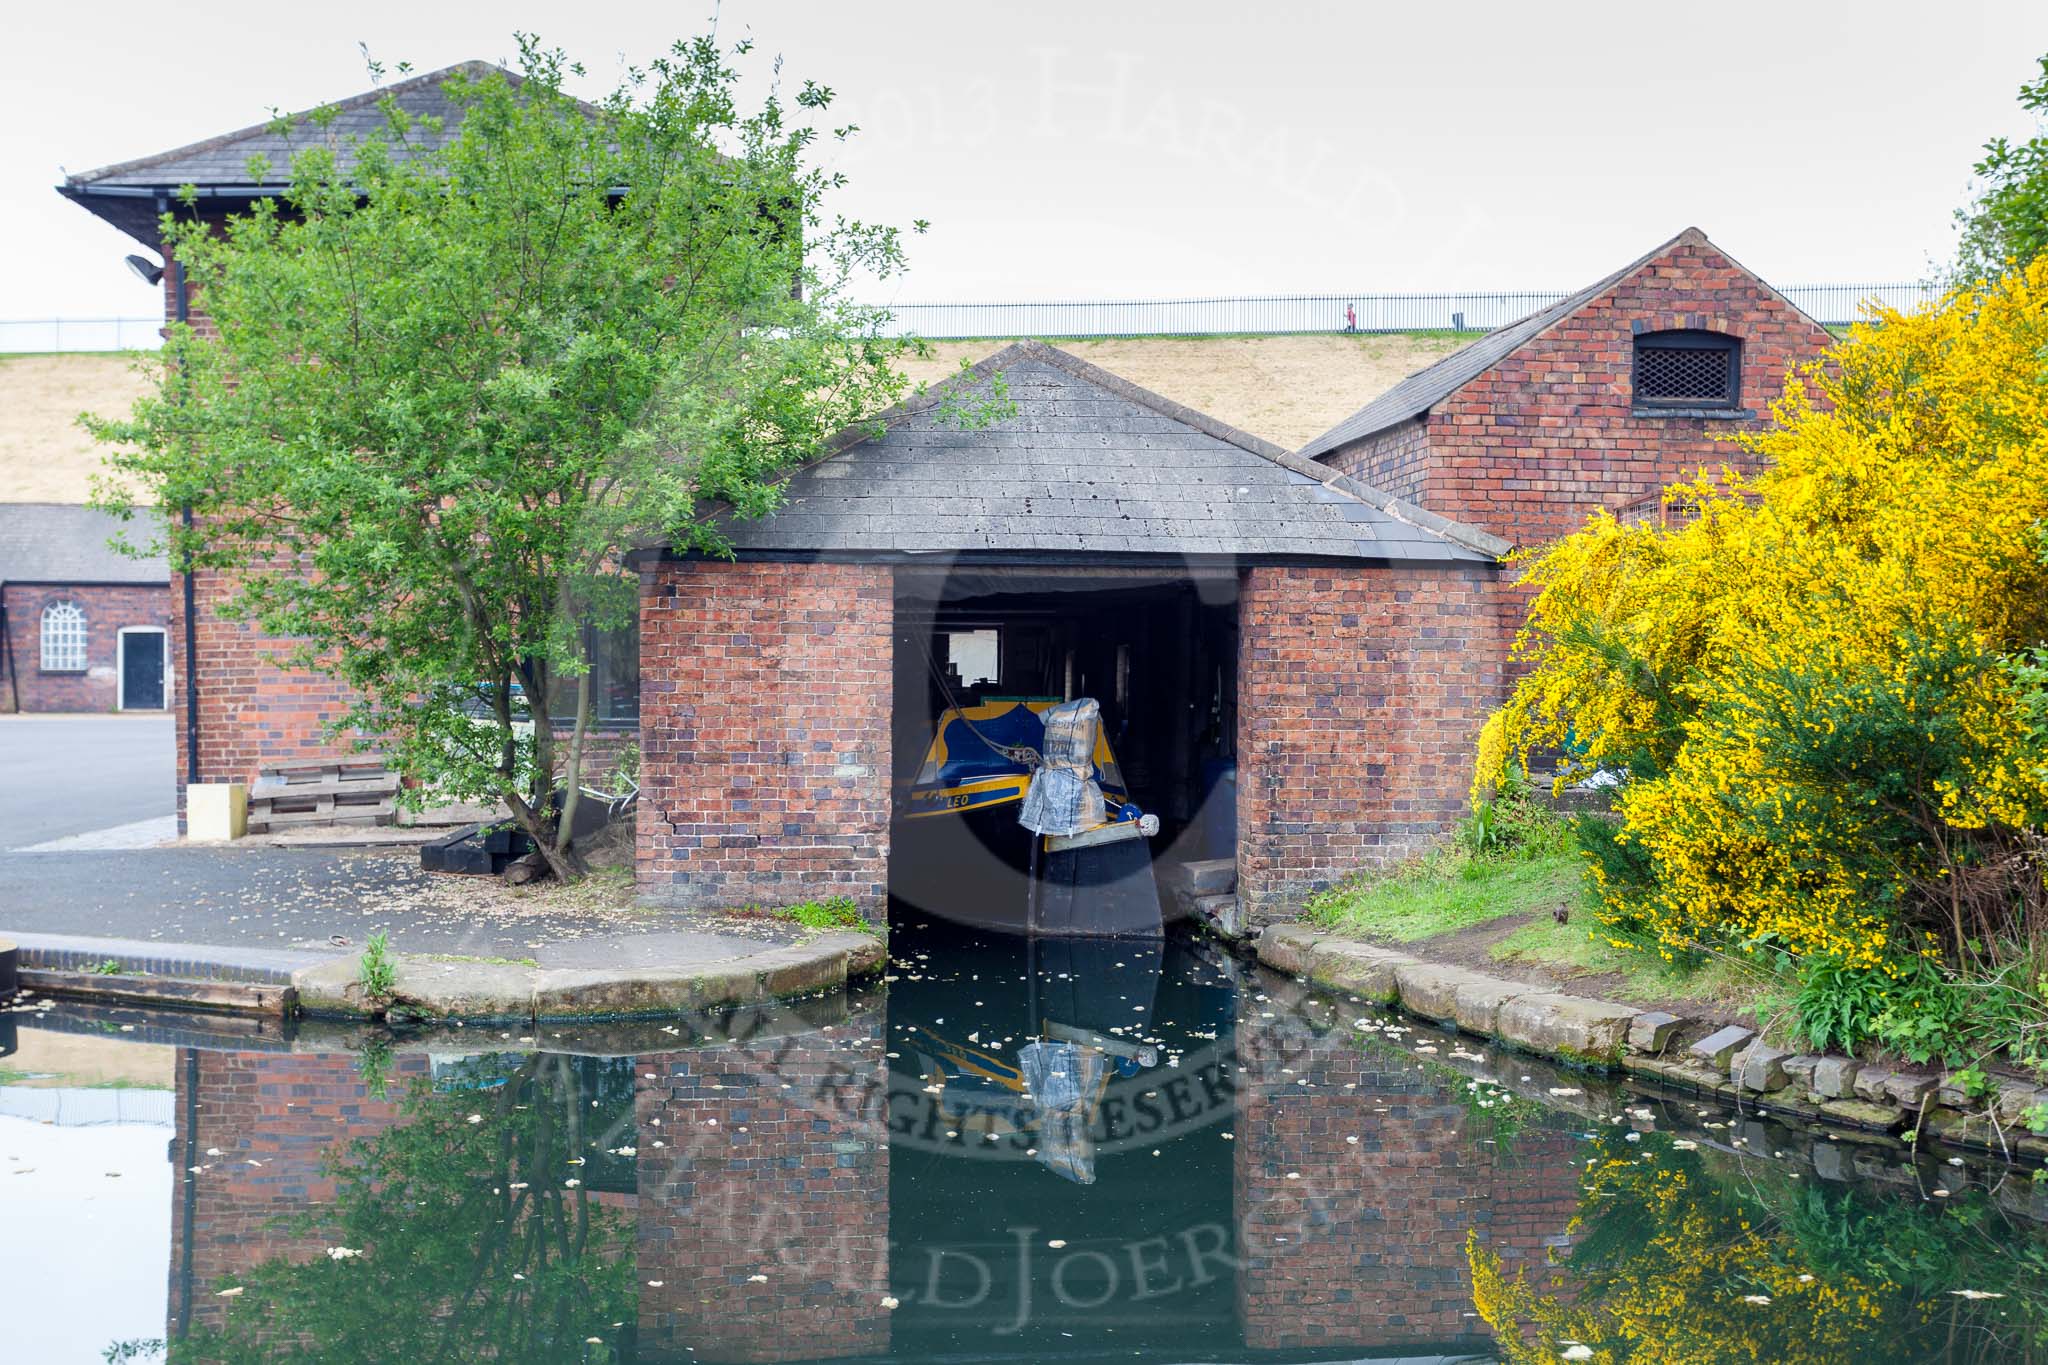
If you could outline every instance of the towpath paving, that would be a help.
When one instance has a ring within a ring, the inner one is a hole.
[[[0,853],[0,935],[120,940],[161,945],[208,945],[356,957],[372,932],[388,932],[394,953],[531,960],[545,967],[583,968],[691,965],[717,961],[795,941],[802,931],[784,922],[602,906],[594,896],[565,897],[558,888],[513,893],[493,879],[429,874],[418,869],[416,849],[381,851],[191,847],[116,851]]]

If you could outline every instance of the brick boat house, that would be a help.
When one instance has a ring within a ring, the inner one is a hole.
[[[973,388],[1003,374],[1015,413],[980,431],[949,425],[939,393],[902,405],[791,476],[783,512],[730,530],[736,557],[719,561],[642,547],[640,639],[611,658],[612,729],[643,747],[636,878],[644,901],[688,905],[784,904],[843,891],[878,913],[888,892],[893,789],[920,758],[934,712],[933,672],[989,695],[1028,677],[1042,690],[1099,698],[1137,801],[1163,819],[1155,849],[1167,860],[1235,853],[1240,904],[1250,924],[1282,914],[1350,869],[1402,856],[1440,836],[1465,812],[1472,739],[1510,680],[1507,652],[1523,600],[1502,557],[1575,528],[1596,505],[1640,516],[1668,483],[1736,459],[1721,435],[1757,426],[1788,370],[1826,347],[1829,334],[1692,228],[1608,277],[1408,378],[1294,454],[1036,342],[1013,344],[949,384]],[[180,807],[187,782],[250,781],[266,765],[336,757],[321,727],[342,701],[339,684],[272,663],[280,643],[218,613],[233,585],[206,573],[174,584],[169,656],[190,678],[176,688]],[[186,183],[200,189],[189,211],[217,217],[281,189],[247,178],[249,154],[288,155],[268,125],[71,178],[60,192],[158,250],[156,216]],[[372,118],[386,95],[420,116],[449,112],[438,72],[341,103],[343,132]],[[164,262],[166,313],[204,323],[174,261]]]
[[[644,899],[677,904],[783,903],[836,891],[878,908],[887,890],[892,781],[922,754],[927,658],[945,658],[954,635],[994,633],[997,691],[1010,690],[1013,658],[1050,649],[1073,694],[1098,696],[1113,727],[1129,716],[1120,755],[1143,805],[1163,815],[1173,858],[1205,853],[1203,758],[1234,761],[1239,899],[1270,908],[1349,869],[1418,847],[1458,815],[1468,777],[1467,745],[1501,684],[1494,588],[1505,541],[1452,523],[1135,386],[1043,343],[1018,342],[889,414],[878,438],[863,429],[844,447],[793,475],[777,516],[730,528],[735,560],[643,553],[641,640],[643,779],[637,878]],[[946,389],[984,385],[1001,373],[1015,414],[983,430],[958,430],[943,419]]]

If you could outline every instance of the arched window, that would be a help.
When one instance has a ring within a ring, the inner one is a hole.
[[[45,607],[41,617],[40,642],[41,669],[45,671],[84,671],[87,666],[87,628],[85,614],[76,603],[60,600]]]
[[[1714,411],[1739,410],[1741,343],[1736,337],[1704,331],[1674,330],[1638,334],[1635,339],[1633,406],[1638,409],[1678,409]]]

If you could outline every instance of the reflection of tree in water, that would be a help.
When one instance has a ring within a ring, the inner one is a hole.
[[[1504,1359],[1519,1365],[1575,1360],[1693,1365],[1728,1362],[2031,1362],[2048,1360],[2048,1241],[2003,1225],[2003,1216],[1979,1188],[1946,1200],[1875,1196],[1849,1187],[1793,1182],[1768,1171],[1761,1181],[1726,1154],[1675,1148],[1666,1136],[1645,1136],[1639,1145],[1608,1131],[1597,1135],[1562,1279],[1547,1287],[1508,1272],[1476,1237],[1468,1240],[1476,1308],[1500,1338]]]
[[[402,1105],[403,1121],[373,1138],[357,1141],[331,1161],[340,1188],[335,1204],[292,1217],[285,1226],[311,1259],[275,1258],[211,1288],[243,1291],[225,1299],[224,1326],[200,1326],[172,1347],[172,1362],[540,1361],[609,1361],[629,1352],[636,1310],[632,1224],[598,1202],[592,1186],[631,1189],[631,1159],[606,1152],[631,1143],[631,1061],[609,1063],[547,1055],[466,1058],[416,1080]]]

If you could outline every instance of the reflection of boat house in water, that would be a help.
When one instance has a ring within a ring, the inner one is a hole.
[[[591,1202],[619,1218],[625,1241],[603,1254],[631,1256],[630,1359],[724,1361],[965,1358],[979,1351],[1042,1359],[1080,1338],[1169,1360],[1238,1349],[1245,1359],[1319,1360],[1376,1350],[1443,1359],[1483,1350],[1484,1327],[1472,1315],[1466,1236],[1542,1279],[1579,1206],[1574,1125],[1558,1121],[1499,1144],[1477,1144],[1457,1076],[1421,1072],[1403,1047],[1367,1048],[1290,997],[1270,999],[1183,963],[1167,967],[1159,1009],[1214,1036],[1216,1051],[1111,1081],[1125,1133],[1104,1113],[1092,1121],[1104,1176],[1082,1187],[1021,1150],[910,1124],[924,1100],[951,1114],[892,1045],[968,1003],[961,983],[919,983],[888,1005],[817,1023],[779,1007],[676,1052],[540,1059],[563,1124],[580,1111],[593,1125],[522,1181],[575,1171]],[[366,1245],[361,1266],[327,1266],[332,1231],[297,1227],[289,1216],[338,1199],[336,1159],[357,1141],[404,1151],[408,1126],[494,1153],[506,1128],[497,1086],[523,1059],[398,1054],[381,1097],[350,1054],[177,1049],[167,1335],[263,1312],[263,1296],[222,1297],[273,1260],[313,1264],[330,1279],[376,1271],[377,1258],[444,1271],[468,1260],[407,1259],[440,1236],[432,1217],[393,1210],[386,1246]],[[1159,964],[1124,958],[1127,969],[1038,1004],[1049,1016],[1106,1021],[1118,994],[1159,978]],[[471,1196],[505,1178],[489,1163],[446,1162],[449,1186],[414,1185],[411,1195]],[[360,1292],[362,1342],[376,1343],[391,1305],[375,1287]],[[636,1149],[612,1168],[560,1164],[617,1142]],[[448,1341],[485,1344],[504,1322],[483,1313]],[[1229,1084],[1210,1102],[1200,1073],[1228,1062]],[[260,1338],[288,1347],[289,1326],[256,1318]],[[1141,1106],[1151,1091],[1166,1124],[1147,1128]],[[457,1294],[470,1282],[461,1274],[437,1288]],[[459,1238],[443,1251],[486,1254]],[[1044,962],[1070,974],[1088,962]],[[1175,938],[1168,955],[1198,951]]]
[[[792,477],[782,513],[730,529],[738,562],[646,554],[642,572],[643,781],[638,878],[645,899],[684,904],[782,903],[843,891],[877,911],[888,888],[892,794],[924,757],[933,719],[949,706],[1018,695],[1097,698],[1132,798],[1163,823],[1153,849],[1165,860],[1236,856],[1240,895],[1256,913],[1348,868],[1412,849],[1456,816],[1468,778],[1466,746],[1502,677],[1491,594],[1504,541],[1451,523],[1146,391],[1042,343],[1017,343],[898,410]],[[999,375],[1014,412],[980,430],[948,421],[947,389],[966,400]]]

